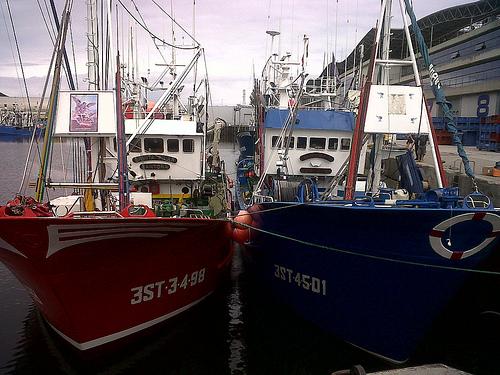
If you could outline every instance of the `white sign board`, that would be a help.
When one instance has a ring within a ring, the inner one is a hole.
[[[370,91],[368,106],[365,124],[365,133],[409,134],[412,133],[419,133],[428,134],[430,129],[426,106],[421,87],[406,86],[372,85]]]
[[[64,137],[107,137],[116,135],[117,122],[116,115],[115,96],[113,91],[61,91],[58,98],[54,128],[54,135]]]

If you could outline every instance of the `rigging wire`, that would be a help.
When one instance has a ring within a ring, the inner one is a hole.
[[[43,18],[46,25],[47,31],[51,40],[53,46],[55,46],[56,41],[57,37],[57,33],[55,24],[57,24],[57,21],[54,15],[54,19],[50,16],[51,14],[47,0],[44,0],[45,10],[47,14],[46,16],[43,11],[43,10],[40,5],[40,10]],[[63,69],[65,74],[68,85],[71,87],[72,83],[71,82],[72,80],[68,74],[67,67],[63,64]],[[45,17],[47,17],[48,21],[50,24],[50,29],[45,20]],[[53,9],[53,15],[55,12],[55,5]],[[68,67],[69,69],[69,65],[68,63]],[[38,3],[39,0],[37,0]]]
[[[68,85],[71,90],[75,90],[75,85],[74,83],[70,65],[69,62],[66,51],[64,49],[64,63],[62,67],[64,71]],[[56,29],[58,31],[60,27],[58,18],[57,11],[54,1],[55,0],[50,0],[50,4],[53,18]],[[49,14],[49,19],[50,17],[50,12]]]
[[[72,23],[70,18],[69,24],[70,36],[72,51],[73,62],[74,66],[75,76],[75,81],[76,89],[79,90],[78,79],[77,68],[74,43],[72,28]]]
[[[6,0],[7,7],[11,23],[15,42],[21,70],[23,79],[24,87],[28,104],[29,113],[32,114],[32,110],[31,103],[28,90],[25,74],[18,42],[13,20],[11,11],[10,6],[9,0]],[[32,119],[30,115],[29,120],[32,122]]]
[[[36,0],[45,25],[48,33],[51,40],[52,44],[54,44],[54,38],[52,34],[48,24],[47,21],[45,13],[44,13],[39,0]]]
[[[93,20],[97,17],[97,14],[90,14],[92,29],[87,31],[86,35],[87,39],[87,44],[92,50],[92,64],[89,63],[87,64],[88,68],[93,70],[93,81],[90,81],[89,72],[86,74],[88,75],[87,80],[89,90],[93,88],[99,88],[100,77],[99,56],[99,48],[95,43],[96,39],[99,44],[99,30],[97,24],[97,30],[94,30],[94,24]],[[95,9],[91,6],[91,12]],[[96,60],[96,50],[98,58]]]
[[[205,110],[207,119],[206,123],[208,128],[208,103],[210,103],[210,107],[214,106],[213,105],[212,99],[211,92],[208,75],[208,68],[206,60],[206,56],[203,47],[202,49],[202,53],[204,62],[205,72],[206,85],[207,101],[207,105]]]
[[[2,13],[3,18],[7,37],[9,42],[11,52],[13,61],[14,62],[16,74],[20,92],[22,92],[23,91],[21,81],[19,74],[19,71],[17,61],[15,57],[14,49],[13,46],[8,27],[8,25],[2,5],[0,5],[0,9]]]
[[[33,167],[35,163],[35,159],[30,163],[32,150],[35,143],[38,156],[38,161],[41,165],[42,160],[37,136],[35,127],[34,127],[26,159],[22,177],[21,184],[19,188],[19,194],[25,195],[27,187],[25,185],[26,177],[31,176]],[[41,114],[48,85],[49,84],[50,76],[56,55],[56,50],[54,47],[51,59],[45,81],[36,118],[39,119]],[[58,34],[57,38],[56,43],[58,43],[60,37]],[[28,164],[30,164],[29,170],[28,169]],[[41,133],[39,135],[41,138]]]
[[[117,0],[118,2],[127,13],[136,21],[138,25],[142,28],[148,33],[149,33],[152,38],[170,47],[185,50],[191,50],[199,48],[196,46],[189,47],[185,46],[175,46],[154,34],[147,27],[147,26],[140,22],[130,11],[123,3],[121,0]],[[153,0],[153,4],[154,2],[166,15],[170,17],[170,15],[160,6]],[[189,35],[194,41],[194,38],[181,27],[186,34]],[[199,44],[195,39],[195,41],[199,46]]]
[[[133,5],[139,16],[144,25],[146,25],[146,23],[139,10],[134,0],[131,0]],[[155,42],[154,44],[161,57],[166,64],[167,62],[167,60],[166,59],[159,48],[159,47]],[[152,37],[153,38],[153,42],[154,42],[154,38]],[[150,32],[150,36],[152,36]]]
[[[358,41],[357,37],[358,31],[358,20],[359,4],[359,0],[356,0],[355,24],[355,32],[354,41],[353,58],[352,77],[352,81],[356,80],[355,79],[356,65],[356,61],[357,45]],[[362,64],[362,61],[359,62],[361,68]],[[358,89],[355,85],[353,89]]]
[[[167,12],[154,0],[151,1],[166,15],[185,33],[195,42],[195,45],[191,47],[182,47],[178,46],[174,48],[185,49],[197,49],[200,45],[200,43],[181,25]]]
[[[47,17],[51,26],[52,34],[51,34],[49,30],[49,35],[52,35],[54,40],[57,38],[57,33],[54,24],[54,22],[50,16],[51,13],[48,5],[47,0],[44,0],[45,9],[47,14]]]

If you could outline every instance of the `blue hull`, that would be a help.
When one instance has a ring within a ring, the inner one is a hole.
[[[0,140],[5,141],[13,141],[26,139],[27,141],[32,135],[32,129],[28,128],[20,128],[12,126],[0,125]],[[41,134],[41,129],[37,129],[37,135]]]
[[[402,362],[408,359],[435,320],[467,280],[471,277],[471,273],[451,269],[446,267],[473,269],[481,268],[492,254],[494,249],[498,251],[498,232],[492,233],[492,220],[497,227],[500,221],[498,212],[486,211],[488,220],[465,220],[444,231],[441,238],[443,245],[451,237],[451,245],[446,244],[447,248],[456,253],[481,245],[481,250],[465,259],[448,259],[438,254],[431,245],[430,238],[436,235],[436,226],[454,216],[470,214],[471,210],[416,208],[386,208],[324,204],[275,203],[255,205],[249,209],[253,218],[251,236],[248,246],[260,278],[275,295],[305,318],[346,341],[367,351],[393,361]]]

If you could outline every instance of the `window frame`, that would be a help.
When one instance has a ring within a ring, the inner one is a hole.
[[[186,139],[182,139],[182,152],[185,153],[194,153],[195,151],[195,140],[192,138],[184,138]],[[186,141],[190,141],[191,147],[191,149],[187,151],[186,150],[185,143]]]
[[[129,145],[128,152],[133,153],[142,153],[143,148],[142,141],[140,138],[134,138],[130,144]],[[135,148],[133,149],[132,150],[132,145]],[[137,147],[138,145],[138,149],[137,151]]]
[[[351,138],[341,138],[340,141],[340,151],[349,151],[351,149],[351,145],[352,141]],[[348,140],[348,145],[346,149],[344,146],[344,141]]]
[[[309,149],[316,150],[325,150],[326,148],[326,138],[324,137],[309,137]],[[311,143],[316,140],[322,140],[323,142],[323,146],[322,148],[316,147],[312,147]]]
[[[339,149],[339,138],[337,137],[331,137],[329,138],[328,139],[328,144],[327,149],[330,151],[338,151]],[[330,147],[330,142],[334,140],[335,140],[335,148]]]
[[[297,138],[296,149],[307,149],[308,143],[308,139],[309,138],[300,136],[298,137]],[[305,142],[303,146],[304,147],[299,147],[299,143],[300,141],[304,141]]]
[[[180,143],[178,138],[168,138],[167,141],[167,152],[170,153],[179,153],[180,151]],[[171,150],[170,147],[170,143],[171,141],[175,141],[177,145],[177,150]]]
[[[149,153],[164,153],[165,149],[165,143],[163,138],[152,137],[148,137],[143,139],[143,144],[144,152]],[[161,151],[150,151],[149,152],[148,147],[146,147],[146,141],[150,141],[148,140],[161,140]]]

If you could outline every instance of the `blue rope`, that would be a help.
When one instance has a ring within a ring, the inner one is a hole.
[[[457,129],[455,120],[451,111],[451,103],[447,100],[439,78],[439,76],[431,61],[427,47],[409,0],[404,0],[407,12],[410,17],[413,30],[415,34],[419,50],[429,71],[429,77],[432,89],[436,99],[436,103],[442,108],[445,120],[447,131],[452,134],[453,142],[457,147],[457,151],[462,160],[466,174],[474,180],[474,173],[470,165],[468,157],[466,153],[459,135]]]
[[[319,200],[319,193],[317,185],[312,179],[308,178],[305,178],[299,185],[297,191],[297,199],[299,203],[305,203],[305,185],[306,183],[310,183],[311,189],[311,195],[312,201],[316,201]]]

